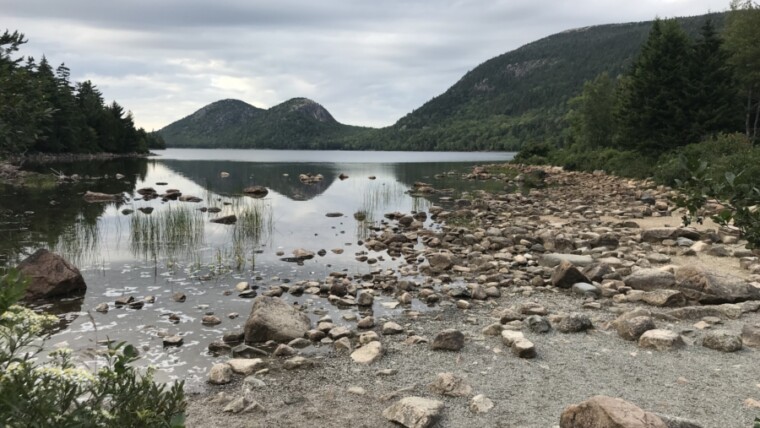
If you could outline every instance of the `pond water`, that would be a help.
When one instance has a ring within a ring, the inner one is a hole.
[[[503,186],[502,182],[467,182],[456,178],[476,164],[503,162],[513,158],[511,153],[368,152],[170,149],[150,158],[34,165],[28,167],[38,171],[80,175],[80,180],[56,186],[20,188],[0,187],[0,265],[13,265],[42,246],[58,253],[79,267],[89,287],[84,297],[46,305],[45,309],[61,314],[65,321],[49,343],[64,343],[84,356],[104,339],[130,342],[142,350],[141,363],[157,366],[159,379],[183,378],[200,383],[214,357],[207,354],[207,345],[227,332],[241,331],[253,302],[232,292],[239,281],[247,281],[261,292],[271,286],[307,280],[322,280],[336,270],[358,276],[397,268],[399,263],[385,254],[369,252],[378,262],[372,265],[356,260],[356,253],[367,249],[357,243],[367,237],[387,212],[425,211],[431,204],[447,204],[437,196],[413,196],[408,191],[417,180],[430,183],[437,189],[450,189],[446,196],[456,198],[464,192],[487,186]],[[313,320],[329,313],[338,325],[346,313],[360,314],[357,308],[340,310],[318,295],[289,296],[287,300],[306,307]],[[202,199],[200,203],[143,199],[136,190],[151,186],[160,194],[171,188]],[[86,191],[124,194],[128,199],[121,203],[86,203],[81,196]],[[131,295],[138,299],[155,295],[155,302],[137,310],[113,307],[115,298]],[[326,250],[326,254],[298,263],[284,261],[297,247],[313,251]],[[160,334],[183,335],[183,347],[163,348]],[[270,191],[264,198],[251,198],[241,192],[250,185],[264,186]],[[390,315],[403,311],[382,306],[391,296],[376,299],[374,311]],[[202,326],[201,317],[212,312],[223,321],[215,327]],[[238,222],[230,225],[211,223],[212,218],[235,214]],[[306,173],[324,177],[318,183],[304,184],[298,177]],[[111,305],[108,314],[93,311],[101,302]],[[179,291],[188,297],[182,304],[171,299]],[[178,324],[169,320],[170,313],[179,316]],[[227,318],[230,313],[241,314],[237,319]],[[201,208],[219,209],[215,214]],[[140,209],[154,208],[148,215]],[[423,310],[417,303],[411,309]],[[326,213],[341,213],[330,218]]]

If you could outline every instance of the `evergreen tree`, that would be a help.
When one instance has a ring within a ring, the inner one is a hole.
[[[691,140],[698,141],[709,135],[721,132],[728,132],[737,131],[741,123],[737,119],[741,115],[737,108],[737,86],[734,76],[734,72],[729,62],[729,54],[723,47],[723,41],[716,32],[710,20],[707,20],[701,30],[700,36],[693,49],[693,57],[691,63],[689,91],[691,95],[690,105],[691,109],[690,118],[692,123],[691,134]]]
[[[758,140],[760,128],[760,6],[750,0],[734,0],[731,5],[731,11],[728,17],[726,29],[724,35],[727,48],[731,54],[730,61],[735,68],[737,77],[741,85],[745,101],[745,130],[747,137],[756,142]]]
[[[13,58],[13,56],[26,41],[23,34],[16,31],[12,33],[6,30],[0,37],[0,154],[11,153],[22,153],[27,151],[37,139],[41,133],[43,122],[52,112],[42,98],[34,77],[35,67],[33,59],[29,59],[25,65],[21,66],[22,57]]]
[[[647,39],[633,65],[631,72],[621,81],[617,116],[621,123],[620,144],[622,149],[634,149],[644,154],[654,156],[692,142],[690,132],[688,66],[692,57],[689,39],[676,20],[658,20],[654,23]]]

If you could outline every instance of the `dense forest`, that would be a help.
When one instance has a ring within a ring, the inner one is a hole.
[[[132,115],[116,102],[106,104],[100,91],[89,81],[73,83],[70,79],[70,70],[63,64],[54,69],[44,56],[39,62],[30,57],[16,56],[20,48],[26,41],[23,34],[6,30],[0,37],[0,155],[35,153],[147,153],[150,148],[162,148],[165,144],[160,136],[135,127]]]

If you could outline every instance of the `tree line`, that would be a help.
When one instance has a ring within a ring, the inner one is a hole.
[[[163,148],[165,144],[160,136],[135,127],[133,116],[115,101],[107,105],[101,93],[91,81],[71,82],[69,68],[62,64],[54,69],[45,57],[38,62],[32,57],[17,56],[21,46],[27,42],[22,33],[6,31],[0,37],[0,155],[32,153],[147,153],[150,148]]]
[[[649,158],[655,158],[684,146],[702,141],[722,133],[740,132],[752,143],[757,142],[760,122],[760,10],[752,1],[733,1],[723,32],[719,34],[708,19],[704,24],[697,39],[691,40],[676,20],[656,20],[640,52],[628,72],[615,78],[604,72],[594,79],[586,82],[580,95],[569,101],[570,110],[565,118],[567,123],[565,146],[569,154],[604,149],[634,152]]]

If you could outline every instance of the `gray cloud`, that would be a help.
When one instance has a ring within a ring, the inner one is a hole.
[[[71,69],[74,80],[91,79],[109,100],[114,99],[133,111],[137,124],[155,130],[221,98],[238,98],[265,109],[295,96],[307,96],[325,105],[339,121],[355,125],[386,126],[448,88],[469,70],[488,59],[545,36],[572,28],[607,23],[649,20],[653,18],[703,14],[726,9],[728,0],[649,0],[631,1],[594,0],[537,2],[525,0],[367,1],[266,1],[134,0],[130,2],[108,2],[89,0],[48,1],[38,0],[13,1],[0,0],[0,22],[8,28],[23,31],[31,41],[22,52],[39,58],[43,52],[54,64],[65,62]]]

